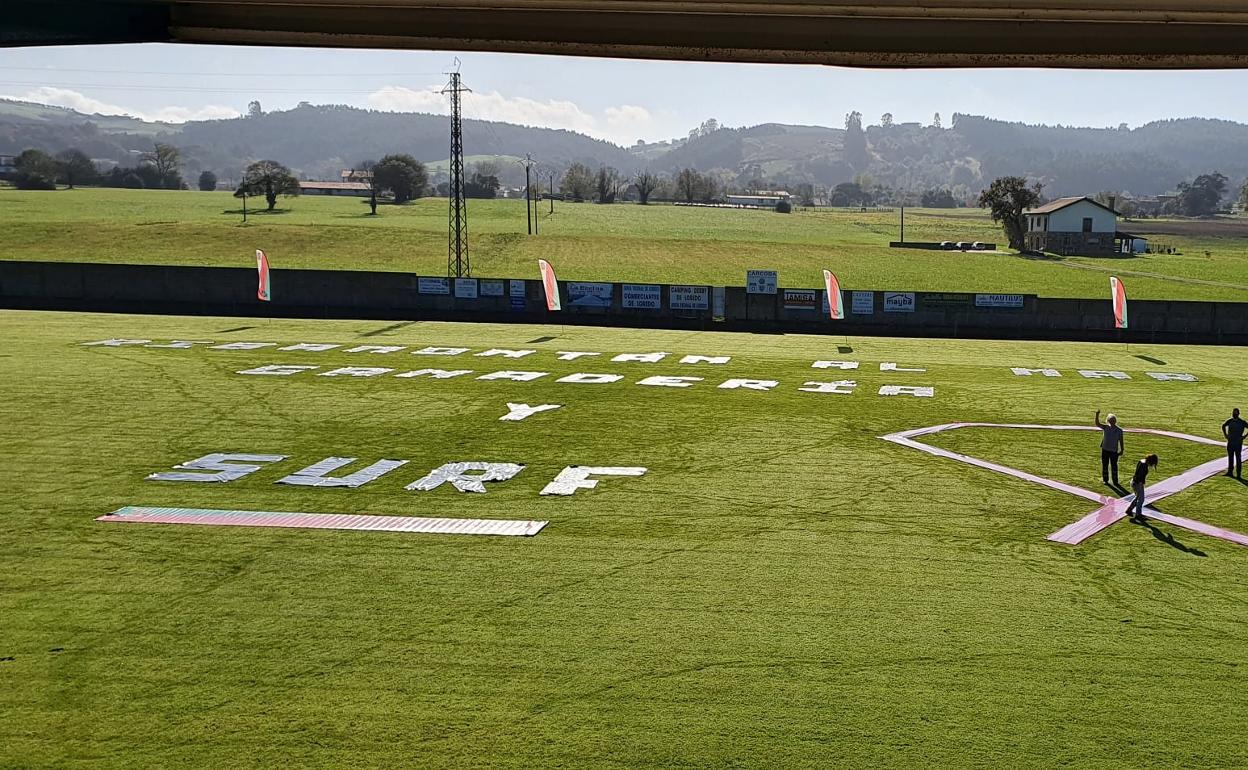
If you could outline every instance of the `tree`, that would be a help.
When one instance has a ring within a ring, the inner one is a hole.
[[[994,180],[989,187],[982,192],[978,201],[979,206],[989,209],[993,220],[1001,224],[1009,241],[1010,247],[1021,250],[1025,247],[1023,211],[1040,203],[1042,186],[1038,183],[1029,187],[1025,178],[1014,176],[1008,176]]]
[[[1217,172],[1197,176],[1192,182],[1183,182],[1177,185],[1179,210],[1186,216],[1209,216],[1215,214],[1226,189],[1227,177]]]
[[[605,166],[601,166],[597,174],[595,187],[597,196],[597,203],[613,203],[615,199],[619,183],[619,175],[617,170],[611,167]]]
[[[254,196],[264,195],[269,212],[275,208],[278,196],[298,196],[300,191],[298,181],[286,166],[272,160],[261,160],[250,164],[245,171],[243,181],[235,195],[240,196],[244,194]]]
[[[585,165],[578,162],[569,166],[561,181],[560,190],[565,197],[577,200],[585,200],[591,196],[595,185],[595,174]]]
[[[698,196],[704,185],[701,175],[696,171],[689,168],[685,168],[680,171],[677,177],[676,182],[677,190],[687,203],[693,203]]]
[[[200,173],[198,180],[198,189],[201,191],[215,191],[217,184],[217,177],[212,171],[206,170]]]
[[[815,195],[814,186],[809,183],[801,183],[796,186],[794,193],[800,205],[812,208],[815,204]]]
[[[148,187],[159,187],[165,189],[178,189],[182,187],[180,150],[172,145],[155,142],[152,151],[143,154],[142,159],[143,163],[154,169],[158,185],[148,185]]]
[[[659,176],[648,171],[644,171],[639,173],[633,178],[633,183],[636,187],[639,201],[642,205],[647,205],[650,197],[659,184]],[[1248,189],[1248,183],[1245,188]]]
[[[59,169],[58,178],[71,189],[77,184],[88,184],[94,182],[98,176],[98,172],[88,156],[79,149],[67,149],[57,154],[56,159]]]
[[[465,197],[470,198],[492,199],[497,197],[497,192],[501,187],[500,179],[495,175],[484,173],[477,169],[465,183],[464,190]]]
[[[393,195],[395,204],[402,204],[422,196],[427,185],[428,177],[425,166],[407,154],[391,154],[383,157],[372,169],[374,179],[381,189],[390,191]]]
[[[941,117],[938,111],[934,116],[932,124],[932,127],[938,129],[942,128],[942,124]]]
[[[256,118],[260,117],[264,114],[262,109],[261,104],[258,100],[254,100],[248,103],[247,114],[247,118]]]
[[[15,162],[16,171],[13,180],[16,187],[23,190],[56,190],[55,182],[60,170],[56,161],[44,152],[34,149],[27,149],[18,156]]]
[[[957,205],[957,201],[950,190],[943,188],[937,189],[930,189],[923,192],[920,198],[920,203],[923,207],[932,208],[955,208]]]
[[[884,113],[881,117],[881,126],[885,128],[893,127],[894,123],[894,116],[890,113]]]
[[[870,206],[874,201],[874,197],[859,181],[838,184],[832,190],[830,203],[834,206]]]
[[[862,125],[862,114],[857,111],[852,111],[845,116],[844,156],[845,160],[855,171],[864,170],[869,163],[870,155],[867,146],[866,135]]]

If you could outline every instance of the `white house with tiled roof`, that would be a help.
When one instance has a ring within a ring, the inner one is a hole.
[[[1061,198],[1023,212],[1025,228],[1025,243],[1028,249],[1070,255],[1107,255],[1119,252],[1117,223],[1118,215],[1111,205],[1106,206],[1086,196]]]

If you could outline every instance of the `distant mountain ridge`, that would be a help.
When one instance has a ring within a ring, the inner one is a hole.
[[[728,184],[746,187],[760,181],[770,186],[832,186],[864,175],[881,184],[915,192],[942,186],[968,198],[996,177],[1013,174],[1039,180],[1049,196],[1087,194],[1106,189],[1150,196],[1172,190],[1177,183],[1201,173],[1220,170],[1237,187],[1248,175],[1248,125],[1222,120],[1195,118],[1158,121],[1133,129],[1040,126],[956,113],[946,129],[912,123],[865,126],[866,151],[847,152],[845,129],[771,123],[698,132],[690,138],[625,148],[571,131],[478,120],[464,120],[465,151],[474,156],[500,156],[499,169],[506,184],[524,178],[519,165],[507,159],[532,154],[547,172],[561,173],[571,163],[612,166],[627,176],[644,169],[672,175],[685,166],[715,175]],[[0,153],[16,153],[31,146],[53,152],[76,146],[93,158],[130,164],[157,139],[181,148],[188,178],[210,169],[224,180],[236,179],[248,161],[271,157],[310,179],[336,179],[339,170],[394,152],[406,152],[438,168],[445,165],[449,119],[442,115],[384,112],[339,105],[309,105],[247,117],[173,124],[149,122],[125,116],[87,115],[63,108],[0,99]]]

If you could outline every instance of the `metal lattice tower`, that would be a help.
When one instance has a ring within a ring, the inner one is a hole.
[[[460,93],[471,91],[462,86],[459,71],[450,73],[451,81],[441,92],[451,94],[451,137],[448,232],[448,277],[467,277],[471,275],[468,247],[468,224],[464,190],[464,173]]]

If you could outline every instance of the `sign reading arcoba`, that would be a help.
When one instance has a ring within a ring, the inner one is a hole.
[[[773,295],[777,293],[778,279],[778,275],[777,271],[765,270],[748,270],[746,287],[749,294],[768,294]]]

